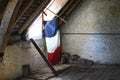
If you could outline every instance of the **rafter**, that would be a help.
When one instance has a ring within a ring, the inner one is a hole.
[[[0,0],[0,13],[3,12],[9,0]]]
[[[13,25],[12,27],[12,25],[14,22],[16,18],[17,13],[19,8],[19,4],[18,6],[17,3],[22,0],[11,0],[9,1],[4,13],[1,24],[0,29],[1,27],[0,32],[0,53],[3,53],[5,49],[5,48],[7,45],[8,40],[11,32],[12,30]],[[16,6],[17,4],[17,8]]]
[[[47,1],[43,1],[43,2],[36,10],[26,22],[19,31],[19,35],[20,34],[29,26],[30,26],[30,24],[39,16],[37,15],[41,15],[40,14],[48,3],[51,1],[49,0],[45,0]]]
[[[23,5],[23,7],[20,9],[18,13],[19,13],[19,16],[17,17],[16,21],[15,21],[13,26],[15,26],[17,22],[18,22],[21,17],[24,13],[28,9],[34,0],[31,0],[27,3],[25,5]],[[19,13],[20,12],[20,13]]]
[[[67,4],[62,8],[64,9],[61,9],[61,10],[58,14],[64,19],[69,16],[74,9],[84,0],[69,0]],[[60,21],[60,25],[64,22]]]
[[[9,0],[0,0],[0,24],[1,22],[5,8]]]

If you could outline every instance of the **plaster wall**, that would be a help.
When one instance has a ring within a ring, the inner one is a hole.
[[[61,32],[62,48],[63,52],[68,52],[73,55],[73,54],[77,54],[82,58],[84,58],[92,60],[99,63],[110,64],[116,64],[120,63],[120,24],[120,0],[83,0],[82,2],[67,19],[68,23],[62,25],[61,28]]]
[[[32,44],[33,43],[27,42],[18,42],[20,43],[15,43],[17,44],[7,46],[7,47],[4,54],[4,58],[2,63],[0,63],[0,80],[14,80],[14,79],[23,75],[22,66],[28,64],[30,65],[31,72],[38,72],[42,73],[42,67],[43,69],[46,65],[46,64],[41,57],[37,51]],[[40,47],[44,48],[42,47],[43,43],[39,41],[37,41],[40,46]]]

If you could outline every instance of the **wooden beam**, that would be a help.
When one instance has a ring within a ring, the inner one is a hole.
[[[48,8],[45,8],[52,13],[62,21],[65,23],[67,23],[67,21],[62,18],[58,15]]]
[[[18,8],[17,6],[16,8],[16,6],[19,1],[20,0],[11,0],[9,1],[4,13],[0,28],[0,53],[3,53],[7,45],[8,40],[11,32],[12,30],[12,22],[13,24],[16,18],[17,13],[16,15]]]
[[[74,4],[74,0],[69,0],[63,7],[59,12],[58,15],[60,15],[60,16],[70,7],[73,2]]]
[[[68,1],[68,2],[61,10],[58,14],[64,19],[66,19],[77,6],[80,5],[81,2],[85,0],[72,0]],[[60,25],[64,22],[60,21],[59,25]]]
[[[83,1],[81,0],[76,0],[72,3],[74,4],[71,4],[71,8],[69,9],[68,9],[66,13],[67,13],[66,17],[79,5],[77,4],[81,4],[79,3]]]
[[[1,14],[4,10],[9,0],[0,0],[0,12]]]
[[[39,16],[41,12],[43,12],[44,9],[50,1],[51,0],[47,0],[43,1],[43,2],[36,10],[26,22],[23,27],[19,30],[19,34],[21,34],[27,27],[28,29],[28,25],[29,27],[35,19]]]
[[[56,71],[47,59],[42,51],[38,46],[34,40],[32,39],[30,39],[33,44],[38,51],[41,56],[47,64],[48,66],[55,76],[59,76],[58,75]]]
[[[16,25],[16,24],[24,13],[30,6],[34,0],[30,0],[29,2],[24,5],[21,9],[20,11],[19,9],[19,13],[18,11],[19,15],[14,23],[13,27],[14,26]]]
[[[0,24],[3,16],[4,11],[9,0],[0,0]]]
[[[1,26],[1,22],[3,15],[3,13],[0,13],[0,24]]]

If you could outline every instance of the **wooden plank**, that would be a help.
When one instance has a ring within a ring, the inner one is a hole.
[[[88,80],[86,79],[93,80],[98,80],[98,77],[99,79],[102,75],[104,71],[104,69],[102,67],[101,69],[96,67],[97,68],[93,68],[92,72],[81,80]]]
[[[1,13],[4,9],[9,0],[0,0],[0,11]]]
[[[4,52],[5,48],[7,46],[7,43],[11,32],[12,30],[12,23],[14,23],[15,19],[16,19],[16,16],[17,14],[15,14],[13,15],[13,13],[17,13],[17,11],[16,10],[18,9],[18,7],[16,8],[16,6],[19,0],[11,0],[8,3],[7,7],[6,8],[5,12],[4,12],[3,18],[1,23],[0,30],[2,30],[0,31],[0,53],[3,53]],[[16,8],[16,9],[15,9]]]
[[[111,66],[101,65],[96,65],[92,67],[93,70],[92,71],[89,75],[83,78],[82,80],[89,80],[87,79],[92,80],[111,80],[109,79],[108,79],[114,72],[115,71],[114,66],[109,65]]]
[[[3,15],[2,14],[4,13],[0,13],[0,24],[1,26],[1,22]]]
[[[75,0],[70,0],[62,7],[64,8],[60,10],[58,14],[61,16],[71,5],[74,1]]]
[[[116,68],[114,72],[112,74],[107,80],[120,80],[120,68]]]
[[[43,2],[36,10],[26,22],[23,27],[19,30],[19,34],[20,34],[27,28],[31,25],[33,21],[37,18],[47,5],[50,1],[51,0],[45,0],[47,1],[43,1]]]
[[[0,24],[1,22],[5,8],[8,2],[8,0],[0,0]]]
[[[54,74],[53,75],[48,67],[44,67],[46,68],[42,68],[44,69],[42,70],[44,74],[41,74],[37,73],[33,75],[27,76],[26,75],[26,79],[30,79],[39,80],[50,80],[48,79],[52,80],[50,79],[55,80],[60,80],[58,79],[53,79],[50,77],[55,77]],[[70,65],[64,64],[60,64],[55,66],[54,65],[55,70],[59,73],[60,72],[62,72],[71,67]],[[58,78],[58,77],[57,76],[57,78]]]
[[[41,50],[33,39],[30,39],[33,44],[38,51],[39,53],[47,64],[48,66],[51,70],[55,76],[59,76],[58,75],[56,71],[52,66],[45,56],[43,52]]]
[[[108,79],[115,71],[115,70],[113,66],[109,65],[110,66],[107,66],[103,68],[102,69],[102,74],[96,79],[99,80],[110,80]],[[99,69],[101,69],[100,67]]]
[[[59,76],[65,80],[81,80],[85,77],[89,75],[92,70],[92,69],[85,67],[76,66],[72,66],[71,68],[64,72],[60,75]]]
[[[66,23],[68,22],[61,17],[48,8],[45,8],[52,13],[57,17],[59,17],[59,19],[65,23]]]
[[[52,67],[54,67],[54,68],[57,72],[59,74],[65,71],[66,70],[67,70],[72,66],[68,64],[59,64]],[[51,70],[47,67],[46,67],[41,70],[46,73],[51,73]]]
[[[87,68],[80,66],[76,67],[78,66],[73,67],[75,66],[70,67],[72,68],[66,71],[68,72],[64,72],[62,75],[58,75],[64,80],[120,80],[120,75],[119,77],[120,73],[120,69],[119,68],[120,66],[116,67],[111,65],[107,66],[109,65],[94,65],[92,66],[88,68]]]
[[[14,23],[13,27],[14,26],[16,25],[16,24],[24,13],[30,6],[34,0],[30,0],[27,4],[24,5],[18,13],[19,13],[19,15]]]
[[[4,9],[5,9],[7,4],[9,0],[0,0],[0,14],[3,13]]]
[[[69,4],[67,4],[63,7],[63,9],[61,9],[61,11],[58,13],[63,19],[66,19],[77,6],[83,1],[85,0],[75,0],[73,1],[71,0],[68,2]],[[59,24],[61,25],[63,22],[61,20]],[[65,9],[65,10],[64,10]]]

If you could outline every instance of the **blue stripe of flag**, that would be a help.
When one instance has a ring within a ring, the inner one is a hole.
[[[54,18],[53,20],[49,21],[44,21],[45,29],[44,28],[45,37],[52,37],[56,35],[58,28],[58,18]]]

